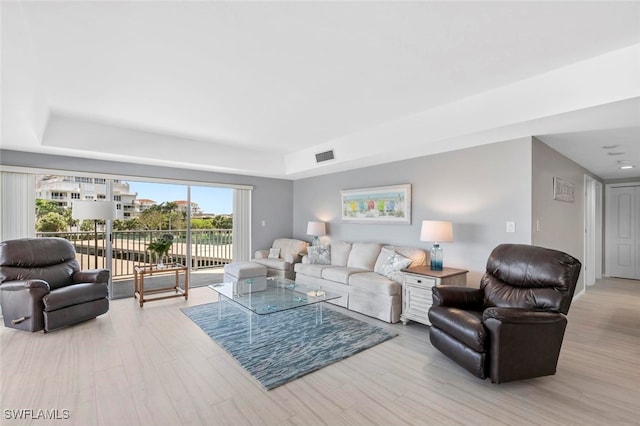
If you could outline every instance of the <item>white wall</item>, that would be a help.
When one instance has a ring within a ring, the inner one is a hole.
[[[469,285],[478,285],[489,254],[496,245],[506,242],[527,244],[531,242],[531,137],[516,140],[492,144],[322,176],[294,181],[294,237],[309,240],[305,234],[307,222],[311,220],[327,221],[328,236],[323,240],[370,241],[404,245],[429,249],[430,243],[419,241],[421,220],[452,220],[454,226],[454,243],[443,244],[445,266],[470,269]],[[340,190],[405,183],[412,184],[412,225],[383,225],[342,223],[340,219]],[[506,221],[516,221],[516,233],[506,233]]]

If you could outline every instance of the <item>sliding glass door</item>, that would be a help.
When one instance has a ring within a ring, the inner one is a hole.
[[[112,272],[112,298],[133,296],[133,277],[137,266],[178,263],[189,266],[190,282],[194,285],[206,284],[207,280],[215,279],[210,274],[222,275],[222,268],[234,258],[234,191],[251,193],[239,189],[134,180],[107,179],[82,176],[36,175],[35,180],[36,235],[41,236],[59,236],[69,239],[75,246],[82,269],[91,269],[96,264],[101,268],[108,267]],[[89,201],[115,201],[117,217],[114,221],[74,220],[72,212],[75,200]],[[238,241],[249,241],[249,236],[245,235]]]

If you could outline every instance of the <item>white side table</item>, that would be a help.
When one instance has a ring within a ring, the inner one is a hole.
[[[428,312],[432,304],[432,287],[438,285],[455,285],[466,286],[467,270],[449,268],[445,268],[441,271],[433,271],[427,266],[421,266],[402,270],[405,273],[404,278],[402,300],[402,313],[400,318],[403,324],[407,324],[409,320],[421,323],[426,325],[430,325],[428,318]]]

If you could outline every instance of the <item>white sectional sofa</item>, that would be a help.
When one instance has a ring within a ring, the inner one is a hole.
[[[334,242],[330,246],[330,264],[312,263],[315,259],[313,248],[309,247],[309,255],[303,257],[302,262],[294,265],[297,283],[340,294],[342,297],[331,302],[357,312],[391,323],[397,323],[400,318],[402,302],[402,288],[403,274],[400,269],[428,264],[428,255],[423,249],[359,242],[354,243]]]

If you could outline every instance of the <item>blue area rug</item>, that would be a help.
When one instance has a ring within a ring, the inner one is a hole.
[[[316,309],[313,305],[267,315],[252,314],[253,341],[249,344],[248,323],[248,314],[225,301],[222,318],[218,320],[218,303],[214,303],[184,308],[180,309],[211,338],[231,355],[268,390],[272,389],[397,336],[379,327],[363,322],[327,308],[323,308],[323,324],[315,326]]]

